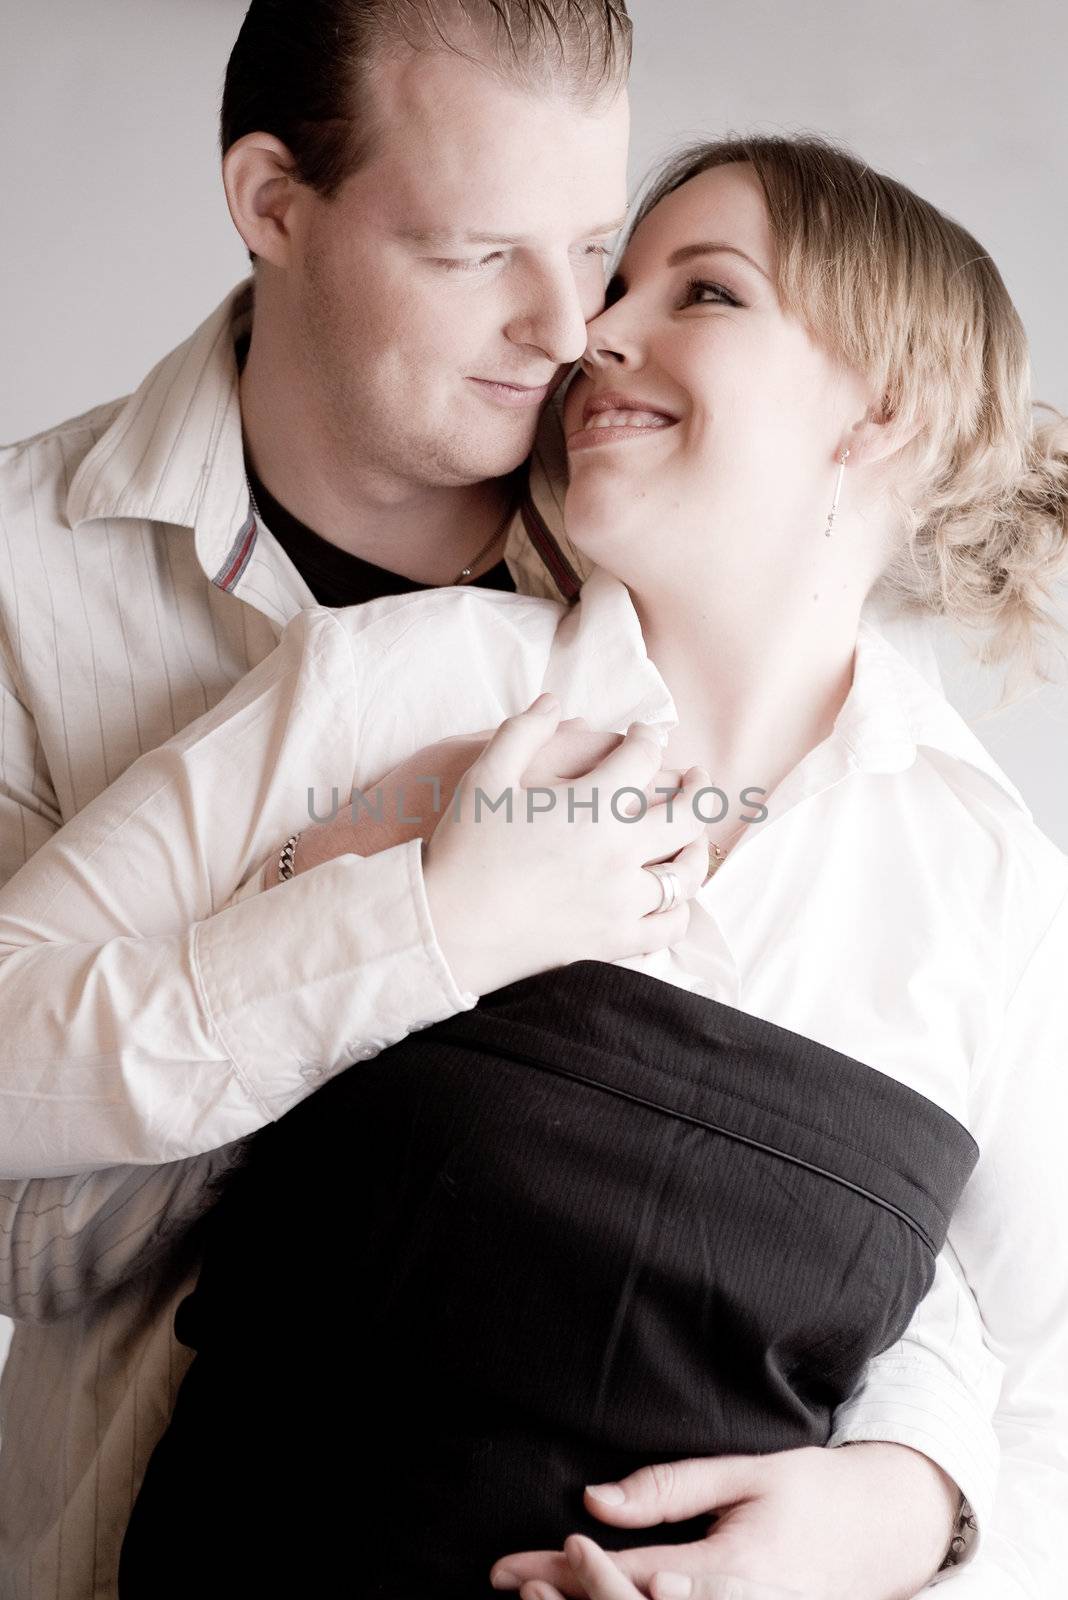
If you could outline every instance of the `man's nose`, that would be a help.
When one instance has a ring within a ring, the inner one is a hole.
[[[512,342],[536,348],[557,366],[572,364],[582,356],[587,344],[587,330],[581,290],[571,266],[566,265],[553,269],[546,267],[531,275],[527,285],[523,308],[512,320],[507,331]]]

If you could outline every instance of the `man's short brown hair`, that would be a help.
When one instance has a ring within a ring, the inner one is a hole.
[[[590,105],[625,82],[630,63],[631,27],[625,0],[252,0],[228,63],[221,114],[221,140],[223,152],[248,132],[267,132],[281,140],[293,156],[299,178],[328,199],[374,149],[374,129],[367,92],[372,64],[393,49],[446,50],[478,61],[497,74],[530,90],[544,87]]]

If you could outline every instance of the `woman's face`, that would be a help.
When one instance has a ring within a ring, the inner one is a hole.
[[[821,537],[834,487],[837,459],[868,406],[865,382],[819,348],[799,321],[783,312],[776,293],[774,244],[761,188],[751,168],[736,163],[702,173],[665,198],[636,230],[609,290],[605,311],[589,324],[587,356],[567,395],[564,410],[571,479],[566,505],[568,532],[580,548],[629,583],[640,582],[648,572],[677,574],[688,582],[731,564],[789,560],[796,549],[805,563],[826,558]]]

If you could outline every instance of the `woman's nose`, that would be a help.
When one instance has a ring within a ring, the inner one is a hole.
[[[582,366],[590,371],[641,365],[640,341],[628,325],[631,318],[619,312],[616,304],[607,308],[587,324],[587,348],[582,360]]]

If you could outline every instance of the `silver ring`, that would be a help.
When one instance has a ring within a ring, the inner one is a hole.
[[[660,864],[653,864],[643,868],[657,879],[660,889],[660,901],[650,914],[664,914],[672,910],[683,898],[680,878],[673,868]]]

